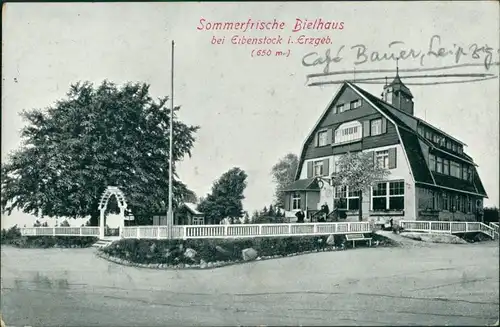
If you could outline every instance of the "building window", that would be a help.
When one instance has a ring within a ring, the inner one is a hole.
[[[322,131],[318,132],[318,146],[324,146],[328,145],[328,131]]]
[[[463,146],[458,146],[458,152],[459,154],[463,154]]]
[[[430,130],[429,129],[425,129],[425,138],[431,140],[432,138],[432,134]]]
[[[418,126],[418,134],[419,134],[424,137],[425,133],[424,135],[424,127],[422,126]]]
[[[377,151],[375,154],[376,163],[379,167],[384,168],[388,168],[389,158],[389,151],[387,150],[383,150],[385,151]]]
[[[449,197],[447,193],[443,193],[442,196],[442,209],[445,210],[449,210]]]
[[[370,126],[371,132],[370,130],[370,135],[373,136],[382,134],[382,119],[376,119],[371,121]]]
[[[467,196],[467,211],[465,212],[469,213],[473,212],[472,207],[473,206],[472,203],[473,201],[471,197]]]
[[[361,100],[359,99],[357,100],[351,101],[350,104],[350,109],[355,109],[360,107],[361,105]]]
[[[386,182],[378,183],[372,187],[372,193],[371,202],[372,210],[375,211],[398,210],[396,211],[404,210],[404,193],[405,185],[404,181],[396,181],[392,182]]]
[[[468,181],[471,182],[472,182],[473,178],[471,177],[473,176],[472,171],[472,167],[470,166],[468,166],[467,171],[467,176],[466,176]]]
[[[446,140],[446,148],[450,149],[450,151],[452,147],[451,142],[450,140]]]
[[[460,164],[456,162],[452,161],[450,161],[450,175],[457,178],[460,178]]]
[[[464,195],[460,195],[460,203],[459,210],[462,212],[466,212],[466,197]]]
[[[333,172],[336,173],[340,172],[340,167],[339,163],[340,159],[340,156],[335,156],[333,160]]]
[[[348,187],[344,186],[340,186],[335,188],[335,192],[334,194],[335,198],[336,208],[348,210],[359,210],[360,206],[360,200],[359,202],[360,192],[358,191],[350,191]]]
[[[452,145],[452,151],[457,152],[457,144],[453,142]]]
[[[344,112],[345,110],[345,105],[343,104],[339,104],[341,105],[337,105],[337,112],[340,113]]]
[[[301,209],[301,200],[300,193],[293,193],[292,196],[292,210],[297,210]]]
[[[435,134],[433,135],[433,139],[432,141],[437,144],[438,142],[439,144],[439,135]]]
[[[313,172],[314,176],[323,176],[323,160],[318,160],[320,161],[315,161],[313,164]]]
[[[429,167],[431,171],[435,171],[436,161],[436,156],[431,154],[429,154]]]
[[[441,173],[443,173],[443,159],[441,157],[437,157],[436,160],[436,172]]]
[[[362,128],[360,123],[356,121],[355,122],[351,122],[343,124],[335,131],[335,143],[338,144],[338,143],[351,142],[361,139],[362,135]]]
[[[193,217],[193,225],[204,225],[204,217]]]
[[[450,164],[448,159],[444,159],[443,162],[443,173],[447,175],[449,175],[449,164]]]

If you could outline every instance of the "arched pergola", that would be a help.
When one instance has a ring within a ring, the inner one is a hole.
[[[123,232],[125,216],[125,212],[127,205],[125,197],[122,191],[118,187],[114,186],[108,186],[102,195],[99,203],[100,217],[100,239],[104,238],[105,230],[105,222],[104,224],[105,216],[105,211],[107,207],[110,198],[114,195],[117,201],[120,211],[120,225],[119,232],[121,237]]]

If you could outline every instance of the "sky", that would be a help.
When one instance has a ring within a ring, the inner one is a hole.
[[[333,56],[343,44],[342,61],[330,64],[330,71],[355,69],[360,72],[344,78],[361,78],[362,69],[395,69],[395,60],[370,61],[356,65],[358,53],[350,47],[363,44],[369,51],[386,52],[391,41],[402,41],[407,49],[427,51],[432,35],[440,35],[442,46],[452,50],[458,45],[466,49],[487,45],[494,49],[493,62],[498,62],[499,36],[499,11],[497,2],[436,2],[358,2],[194,3],[10,3],[3,6],[2,83],[2,119],[1,160],[6,161],[9,152],[20,146],[19,130],[24,126],[18,114],[25,109],[46,108],[65,96],[70,84],[84,80],[98,84],[106,79],[115,83],[145,82],[151,85],[151,92],[154,97],[170,95],[171,40],[175,40],[175,105],[181,105],[179,116],[184,123],[200,126],[191,158],[187,157],[179,165],[179,177],[200,197],[209,192],[214,181],[232,167],[240,167],[248,173],[248,184],[245,194],[244,207],[248,212],[272,203],[274,190],[270,169],[286,153],[300,154],[302,143],[338,89],[340,85],[307,86],[306,74],[322,73],[324,65],[303,66],[304,55],[315,51],[322,57],[329,48]],[[477,83],[429,85],[409,85],[415,101],[415,114],[467,144],[465,151],[474,158],[489,197],[484,205],[499,206],[499,82],[497,78]],[[249,19],[285,22],[284,30],[245,31],[198,30],[202,18],[207,22],[245,22]],[[292,31],[296,19],[343,22],[343,29]],[[282,37],[284,45],[235,45],[230,42],[235,35],[250,37]],[[2,215],[2,226],[30,222],[34,218],[15,211],[9,218]],[[453,56],[425,59],[425,68],[438,67],[455,64]],[[422,67],[418,60],[406,59],[398,62],[403,82],[408,82],[402,70]],[[330,44],[296,44],[300,35],[331,40]],[[460,63],[483,63],[484,53],[478,51],[479,59],[470,54],[462,56]],[[382,92],[382,85],[360,84],[363,88],[377,96]],[[474,72],[498,74],[499,66],[471,68]],[[214,38],[225,38],[224,44],[211,44]],[[283,51],[287,55],[275,56],[276,51]],[[290,36],[295,44],[285,44]]]

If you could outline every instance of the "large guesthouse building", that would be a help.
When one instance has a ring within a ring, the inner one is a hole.
[[[295,181],[285,188],[285,210],[290,218],[300,209],[310,218],[326,202],[331,211],[344,212],[340,217],[348,221],[358,220],[359,209],[362,208],[363,220],[385,223],[390,219],[476,221],[482,210],[483,200],[487,195],[479,177],[473,159],[464,152],[464,143],[427,122],[414,116],[413,95],[397,74],[392,83],[385,85],[380,99],[349,82],[344,82],[304,142],[300,155]],[[341,155],[355,151],[372,152],[376,163],[388,169],[389,177],[376,183],[362,195],[362,204],[358,193],[349,191],[349,187],[336,187],[329,185],[328,180],[337,169],[336,162]]]

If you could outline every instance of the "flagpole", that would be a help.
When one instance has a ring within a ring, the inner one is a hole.
[[[168,239],[172,239],[173,212],[172,207],[172,186],[173,178],[172,180],[173,170],[173,123],[174,101],[174,41],[172,41],[171,56],[171,100],[170,123],[169,152],[169,181],[168,200],[167,223],[167,234]]]

